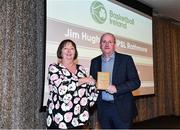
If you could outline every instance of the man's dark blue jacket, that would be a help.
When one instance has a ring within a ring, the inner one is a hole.
[[[112,79],[112,85],[115,85],[117,89],[117,93],[113,94],[114,96],[114,102],[116,106],[118,109],[120,118],[125,121],[130,121],[134,117],[137,115],[137,110],[132,93],[132,91],[140,87],[141,82],[140,81],[134,62],[131,56],[115,52],[115,58],[113,70]],[[99,56],[91,60],[90,72],[90,76],[91,74],[93,78],[97,80],[97,72],[101,71],[101,63],[102,65],[101,57],[102,55]],[[98,118],[101,118],[101,110],[103,109],[101,103],[102,103],[101,90],[100,92],[97,103],[97,108]]]

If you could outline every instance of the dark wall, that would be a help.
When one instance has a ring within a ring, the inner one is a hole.
[[[41,128],[45,128],[45,113],[39,113],[41,101],[42,87],[43,80],[44,62],[43,63],[44,56],[45,34],[44,30],[45,24],[44,17],[45,19],[45,5],[44,0],[1,0],[0,3],[0,106],[0,128],[12,129]]]

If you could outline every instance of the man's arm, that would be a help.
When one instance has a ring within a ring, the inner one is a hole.
[[[97,72],[96,67],[97,67],[94,60],[91,60],[90,69],[90,74],[96,81],[97,79]]]
[[[133,60],[131,56],[129,56],[128,60],[127,58],[126,69],[126,74],[127,72],[126,76],[127,74],[126,81],[124,83],[118,84],[115,85],[117,89],[117,93],[119,94],[128,93],[126,92],[131,92],[136,89],[140,87],[141,83],[139,78],[137,70]]]

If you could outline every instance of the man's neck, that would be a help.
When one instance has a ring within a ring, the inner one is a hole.
[[[103,54],[103,57],[108,58],[112,56],[114,52],[107,54]]]

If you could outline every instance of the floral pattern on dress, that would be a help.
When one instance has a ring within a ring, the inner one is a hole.
[[[83,66],[79,65],[77,65],[77,70],[76,74],[71,73],[70,71],[61,64],[51,64],[48,69],[49,92],[49,96],[47,104],[47,109],[48,107],[47,114],[48,112],[47,119],[47,127],[49,127],[52,125],[56,127],[56,128],[65,129],[76,127],[82,125],[83,125],[88,121],[89,117],[89,113],[88,111],[89,107],[93,106],[98,96],[98,91],[97,91],[95,86],[93,85],[81,84],[83,85],[78,86],[78,80],[79,78],[86,77],[86,72]]]

